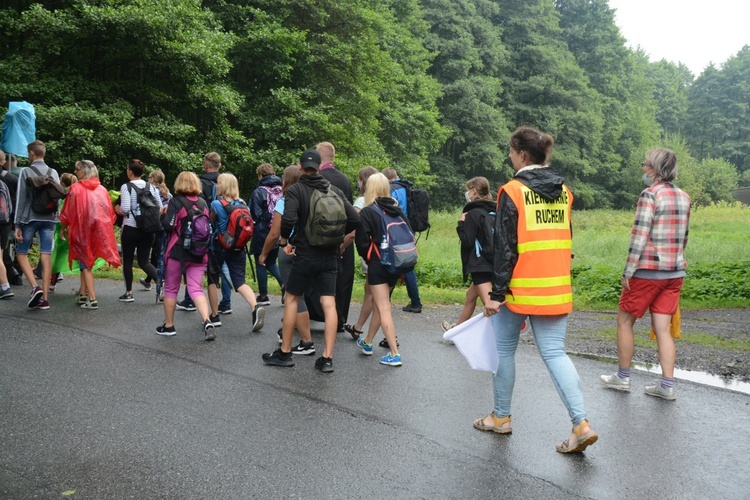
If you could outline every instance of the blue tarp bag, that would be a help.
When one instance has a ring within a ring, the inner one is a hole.
[[[8,111],[5,116],[2,126],[2,138],[0,142],[0,150],[21,157],[28,157],[27,145],[36,139],[35,118],[34,106],[24,101],[22,102],[10,102]]]

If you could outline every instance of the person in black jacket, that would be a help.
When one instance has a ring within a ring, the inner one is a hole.
[[[463,209],[456,229],[461,245],[461,258],[464,283],[470,276],[471,282],[463,309],[457,322],[452,324],[444,320],[441,325],[444,331],[454,327],[471,318],[476,308],[476,299],[481,299],[483,304],[488,303],[492,286],[493,257],[490,252],[482,251],[481,244],[483,240],[482,233],[494,226],[496,205],[490,190],[489,181],[484,177],[475,177],[467,181],[465,196],[467,203]]]
[[[248,206],[254,222],[254,229],[250,249],[255,261],[257,272],[258,292],[257,301],[258,305],[270,305],[267,286],[269,272],[277,281],[282,288],[283,282],[277,261],[279,249],[276,245],[267,255],[263,264],[258,261],[261,254],[273,220],[273,205],[282,197],[282,180],[276,175],[272,164],[264,163],[257,167],[258,185],[252,194]]]
[[[392,274],[382,265],[376,249],[383,239],[383,226],[380,210],[393,217],[399,216],[408,224],[408,220],[395,199],[391,197],[389,180],[381,173],[375,173],[367,179],[365,195],[365,207],[360,211],[361,225],[355,236],[355,242],[359,255],[366,260],[368,267],[367,279],[373,299],[374,309],[366,338],[357,338],[357,344],[365,355],[371,355],[373,348],[372,343],[378,329],[382,327],[390,352],[379,361],[383,364],[394,366],[400,366],[402,362],[398,347],[395,329],[391,311],[390,292],[400,278],[400,274]],[[378,210],[372,210],[369,206],[375,206]]]
[[[321,161],[320,155],[313,149],[304,152],[300,160],[300,167],[303,173],[298,183],[291,186],[285,193],[285,205],[282,220],[279,245],[287,255],[295,255],[286,285],[285,309],[282,326],[282,346],[272,353],[265,353],[262,357],[265,363],[278,366],[294,366],[291,350],[293,332],[296,321],[298,300],[311,287],[320,294],[320,301],[325,315],[325,327],[324,334],[326,343],[323,355],[316,360],[315,367],[322,372],[329,373],[333,371],[332,358],[336,337],[338,321],[335,302],[338,252],[338,246],[314,246],[309,243],[306,233],[306,224],[310,215],[310,201],[314,190],[326,192],[331,190],[343,200],[346,215],[345,234],[358,229],[360,217],[351,204],[345,198],[343,193],[318,173]]]

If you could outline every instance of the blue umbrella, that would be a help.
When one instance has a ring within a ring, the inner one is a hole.
[[[5,116],[2,126],[2,139],[0,142],[0,150],[21,157],[27,157],[27,145],[36,139],[36,134],[35,121],[36,117],[33,105],[23,101],[21,102],[10,102],[8,111]]]

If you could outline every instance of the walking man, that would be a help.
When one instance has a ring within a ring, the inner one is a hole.
[[[303,153],[300,160],[302,175],[299,182],[291,186],[285,193],[285,207],[281,222],[280,246],[286,255],[295,255],[286,285],[286,305],[283,318],[281,347],[272,353],[265,353],[262,357],[265,363],[277,366],[293,366],[292,351],[292,338],[297,316],[297,303],[310,286],[319,294],[325,320],[325,347],[323,355],[316,360],[315,368],[324,373],[333,372],[332,359],[338,321],[335,302],[338,252],[338,246],[343,242],[344,236],[357,228],[359,224],[359,216],[351,204],[345,199],[344,194],[318,173],[322,159],[316,150],[308,150]],[[319,230],[317,222],[322,219],[324,212],[328,221],[341,221],[335,225],[328,225],[325,234]]]

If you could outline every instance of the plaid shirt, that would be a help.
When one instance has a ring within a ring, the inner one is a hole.
[[[687,266],[684,256],[684,249],[687,243],[690,212],[690,197],[670,182],[655,184],[643,191],[639,197],[626,265],[623,276],[628,279],[632,277],[636,270],[641,269],[664,271],[676,271],[685,270]]]

